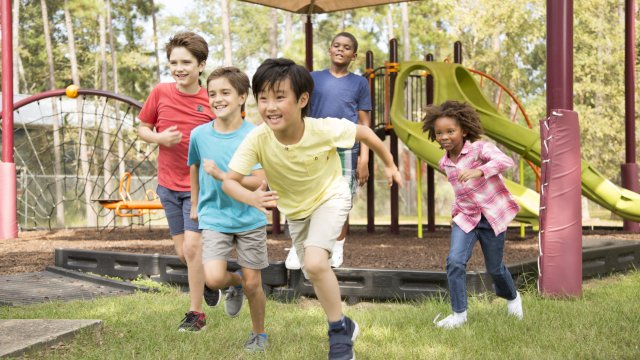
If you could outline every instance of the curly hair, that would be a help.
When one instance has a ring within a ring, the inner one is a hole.
[[[475,109],[466,103],[452,100],[449,100],[439,105],[428,105],[425,110],[426,113],[423,119],[423,132],[429,132],[428,136],[430,140],[436,141],[435,128],[435,123],[439,118],[448,117],[456,120],[463,131],[467,133],[465,139],[473,142],[480,139],[483,133],[483,129],[480,120],[479,115]]]

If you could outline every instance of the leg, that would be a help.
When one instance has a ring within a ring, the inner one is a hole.
[[[227,260],[210,260],[204,265],[205,281],[206,286],[212,289],[224,289],[233,286],[238,286],[242,284],[242,280],[239,274],[233,273],[227,271]]]
[[[466,277],[466,265],[472,254],[473,248],[477,240],[475,231],[465,233],[457,224],[453,223],[452,227],[450,251],[448,256],[446,265],[447,277],[452,307],[453,311],[457,313],[461,313],[467,310]]]
[[[171,236],[174,244],[174,247],[176,254],[179,259],[183,264],[187,265],[187,263],[184,252],[184,241],[185,237],[183,232],[180,234]]]
[[[202,261],[202,245],[201,234],[197,232],[185,231],[184,238],[184,253],[187,264],[189,289],[191,302],[190,307],[190,311],[203,312],[202,306],[204,289],[204,269]]]
[[[513,279],[508,269],[503,262],[503,258],[505,239],[505,232],[496,235],[488,222],[483,216],[477,228],[478,235],[484,256],[486,268],[494,283],[496,295],[509,300],[515,300],[517,293]]]
[[[244,292],[248,300],[252,324],[252,332],[255,334],[260,334],[264,333],[264,323],[266,303],[266,298],[262,286],[261,270],[250,269],[242,267],[242,284]]]
[[[156,191],[160,199],[164,209],[177,256],[182,263],[186,265],[185,255],[183,249],[184,241],[185,221],[183,209],[183,201],[179,192],[173,191],[158,184]],[[189,215],[187,212],[187,219]],[[195,230],[197,231],[197,226]]]
[[[334,322],[342,319],[342,308],[339,285],[336,277],[329,264],[328,251],[318,247],[310,246],[305,248],[304,263],[304,268],[308,275],[312,283],[316,295],[327,316],[328,322]]]

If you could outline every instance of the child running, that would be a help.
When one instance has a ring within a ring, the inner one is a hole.
[[[453,313],[440,321],[433,319],[437,327],[451,329],[459,327],[467,322],[466,267],[476,241],[479,240],[483,253],[486,267],[494,283],[496,295],[506,299],[508,314],[523,319],[523,312],[521,298],[515,287],[511,274],[503,262],[503,252],[507,227],[520,209],[506,188],[501,173],[514,165],[513,160],[502,152],[493,143],[479,141],[483,132],[478,113],[468,104],[455,101],[447,101],[440,105],[428,107],[424,119],[423,131],[428,133],[429,139],[437,141],[446,152],[439,162],[439,166],[446,174],[455,194],[455,200],[452,210],[452,228],[450,250],[446,263],[449,290]]]
[[[334,36],[328,50],[331,63],[330,68],[320,71],[315,71],[311,73],[314,83],[314,89],[311,99],[309,116],[313,118],[342,118],[367,127],[371,126],[369,113],[372,109],[368,81],[363,77],[349,71],[349,66],[357,58],[358,42],[353,34],[346,32],[341,32]],[[367,146],[357,143],[350,149],[337,149],[342,163],[343,174],[349,182],[352,202],[355,195],[357,187],[366,184],[369,176],[368,164],[369,160],[369,150]],[[343,263],[343,250],[349,227],[348,216],[332,251],[331,266],[338,269]],[[294,247],[292,247],[285,262],[286,267],[290,269],[301,269]]]
[[[191,176],[192,218],[197,218],[202,233],[203,243],[202,261],[204,265],[204,277],[208,286],[212,288],[228,288],[225,299],[225,311],[231,317],[237,316],[242,308],[244,293],[247,297],[252,321],[252,331],[244,346],[249,351],[264,351],[268,344],[267,335],[264,330],[265,305],[266,301],[262,286],[261,270],[269,266],[266,242],[266,216],[257,209],[232,199],[222,191],[222,181],[227,170],[227,165],[239,144],[255,126],[243,119],[241,112],[248,95],[250,85],[248,77],[236,67],[223,67],[212,71],[207,80],[207,86],[210,106],[216,117],[213,122],[199,126],[192,131],[187,163],[191,166]],[[252,191],[257,189],[264,180],[264,172],[259,166],[255,166],[251,175],[238,178],[242,184]],[[227,260],[235,245],[241,270],[233,273],[227,271]]]
[[[358,324],[343,314],[339,285],[329,262],[331,252],[351,207],[351,193],[348,184],[343,177],[337,148],[352,148],[356,140],[363,142],[382,158],[385,165],[384,172],[389,185],[394,181],[400,184],[400,175],[389,151],[369,128],[341,119],[315,119],[307,116],[309,100],[313,89],[313,80],[307,70],[288,59],[268,59],[260,65],[253,77],[253,93],[257,100],[259,113],[265,122],[247,136],[232,158],[222,189],[233,198],[257,208],[266,213],[276,200],[279,211],[287,216],[291,236],[305,276],[311,280],[316,295],[327,317],[329,332],[329,359],[350,359],[354,358],[353,343],[359,332]],[[271,190],[267,192],[265,183],[253,193],[242,186],[241,181],[258,162],[263,166]]]
[[[198,223],[190,218],[191,203],[190,172],[187,161],[190,133],[196,126],[210,122],[214,116],[209,108],[206,89],[200,86],[199,77],[203,70],[208,56],[208,44],[202,37],[192,32],[182,32],[172,37],[165,46],[171,74],[176,83],[161,83],[155,86],[145,103],[138,117],[140,121],[138,133],[141,140],[159,145],[158,166],[158,183],[157,192],[165,211],[177,255],[182,262],[187,264],[189,285],[191,296],[190,310],[179,325],[179,331],[192,330],[199,330],[205,323],[202,307],[203,294],[208,305],[213,306],[218,305],[221,294],[219,290],[204,289],[204,284],[201,257],[202,247]],[[195,317],[196,312],[202,317]]]

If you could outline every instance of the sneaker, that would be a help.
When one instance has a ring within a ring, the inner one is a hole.
[[[329,330],[328,334],[329,336],[329,360],[351,360],[356,358],[353,350],[353,344],[359,332],[359,328],[357,323],[346,316],[344,318],[345,328],[337,330]]]
[[[507,301],[507,306],[508,314],[512,316],[514,316],[520,320],[524,319],[523,318],[523,313],[522,302],[521,297],[519,292],[517,292],[517,297],[513,300]]]
[[[290,270],[299,270],[301,267],[301,265],[295,249],[296,248],[292,246],[289,251],[289,252],[285,261],[285,267]]]
[[[454,313],[439,321],[437,321],[440,315],[440,314],[437,315],[433,322],[437,327],[445,329],[453,329],[462,326],[467,320],[467,311],[463,311],[465,312],[459,313],[454,312]]]
[[[204,329],[206,326],[206,317],[204,313],[199,313],[194,311],[190,311],[186,313],[184,318],[179,326],[178,331],[183,332],[188,331],[197,332]]]
[[[237,317],[242,307],[244,298],[243,291],[242,287],[231,286],[226,292],[224,308],[228,316],[233,317]]]
[[[213,307],[217,306],[220,302],[222,297],[222,293],[221,290],[217,289],[212,289],[208,287],[205,284],[204,289],[204,299],[206,303],[209,307]]]
[[[250,332],[249,339],[245,342],[244,347],[245,351],[256,352],[264,352],[269,345],[268,338],[264,336]]]
[[[334,246],[332,250],[331,265],[332,268],[338,268],[342,265],[343,261],[343,252],[344,244],[346,239],[345,239],[341,241],[336,241]]]

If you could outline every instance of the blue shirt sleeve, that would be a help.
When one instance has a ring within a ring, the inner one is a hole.
[[[198,129],[193,129],[195,130],[191,132],[188,152],[188,156],[187,165],[189,166],[200,163],[200,157],[197,146],[197,135],[198,131],[195,131]]]

